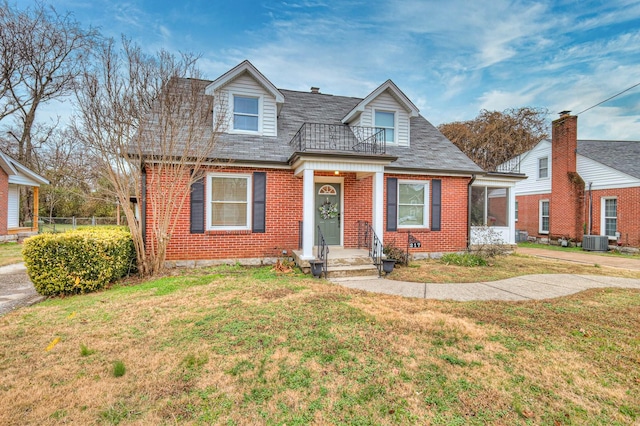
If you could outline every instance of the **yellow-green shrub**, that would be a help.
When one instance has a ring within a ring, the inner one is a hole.
[[[37,292],[45,296],[84,293],[97,290],[127,274],[135,263],[135,252],[129,231],[125,229],[108,229],[94,228],[78,230],[59,234],[41,234],[25,240],[23,247],[23,255],[28,274]]]

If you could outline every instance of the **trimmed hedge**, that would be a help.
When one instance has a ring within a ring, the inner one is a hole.
[[[46,296],[85,293],[98,290],[127,274],[135,263],[135,252],[130,233],[125,227],[104,229],[100,228],[85,229],[56,234],[42,234],[26,239],[23,246],[23,255],[28,274],[38,293]]]

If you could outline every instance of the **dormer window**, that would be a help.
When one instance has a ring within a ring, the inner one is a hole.
[[[379,111],[375,110],[375,127],[379,129],[385,129],[385,138],[386,142],[393,143],[395,142],[395,113],[386,111]]]
[[[233,114],[233,130],[256,132],[259,132],[259,98],[234,95],[233,98],[233,107],[234,105]]]

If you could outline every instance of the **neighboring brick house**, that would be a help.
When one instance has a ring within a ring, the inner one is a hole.
[[[175,213],[184,218],[171,236],[167,252],[167,261],[223,259],[265,259],[296,250],[303,261],[313,259],[319,226],[328,245],[355,249],[362,238],[362,223],[368,222],[380,240],[404,247],[409,230],[422,244],[412,249],[413,254],[465,251],[470,239],[469,210],[470,185],[501,189],[504,215],[499,232],[507,243],[514,243],[515,231],[512,212],[515,201],[512,189],[518,176],[484,172],[419,113],[418,109],[392,81],[388,80],[364,98],[327,95],[314,88],[309,92],[278,89],[249,62],[245,61],[213,81],[200,81],[202,92],[216,99],[213,115],[223,109],[227,110],[228,129],[220,135],[205,178],[193,186],[189,205]],[[146,235],[151,235],[152,211],[145,206]],[[479,222],[486,221],[488,203],[484,197]],[[147,164],[147,180],[154,172],[154,166]]]
[[[518,214],[516,229],[528,232],[529,236],[554,239],[565,238],[580,242],[584,234],[609,236],[610,244],[616,243],[617,231],[620,237],[619,244],[640,247],[640,141],[577,140],[577,117],[564,112],[552,124],[552,141],[545,140],[519,157],[520,171],[529,177],[517,183],[515,188]]]
[[[41,184],[49,184],[48,180],[40,176],[7,155],[0,152],[0,241],[15,241],[20,236],[30,235],[38,232],[38,189]],[[32,220],[28,227],[20,223],[20,187],[33,187],[33,205]]]

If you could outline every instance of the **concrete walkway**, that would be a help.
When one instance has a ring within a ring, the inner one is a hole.
[[[36,303],[45,299],[45,298],[36,292],[33,285],[29,279],[26,272],[26,268],[23,263],[0,267],[0,315],[3,315],[21,306],[27,306]]]
[[[385,278],[369,277],[355,277],[330,279],[334,283],[350,288],[379,293],[427,299],[466,301],[485,300],[519,301],[524,300],[540,300],[570,295],[587,289],[612,287],[640,289],[640,280],[623,278],[587,275],[589,276],[566,274],[538,274],[521,276],[498,281],[454,284],[419,283],[389,280]]]

